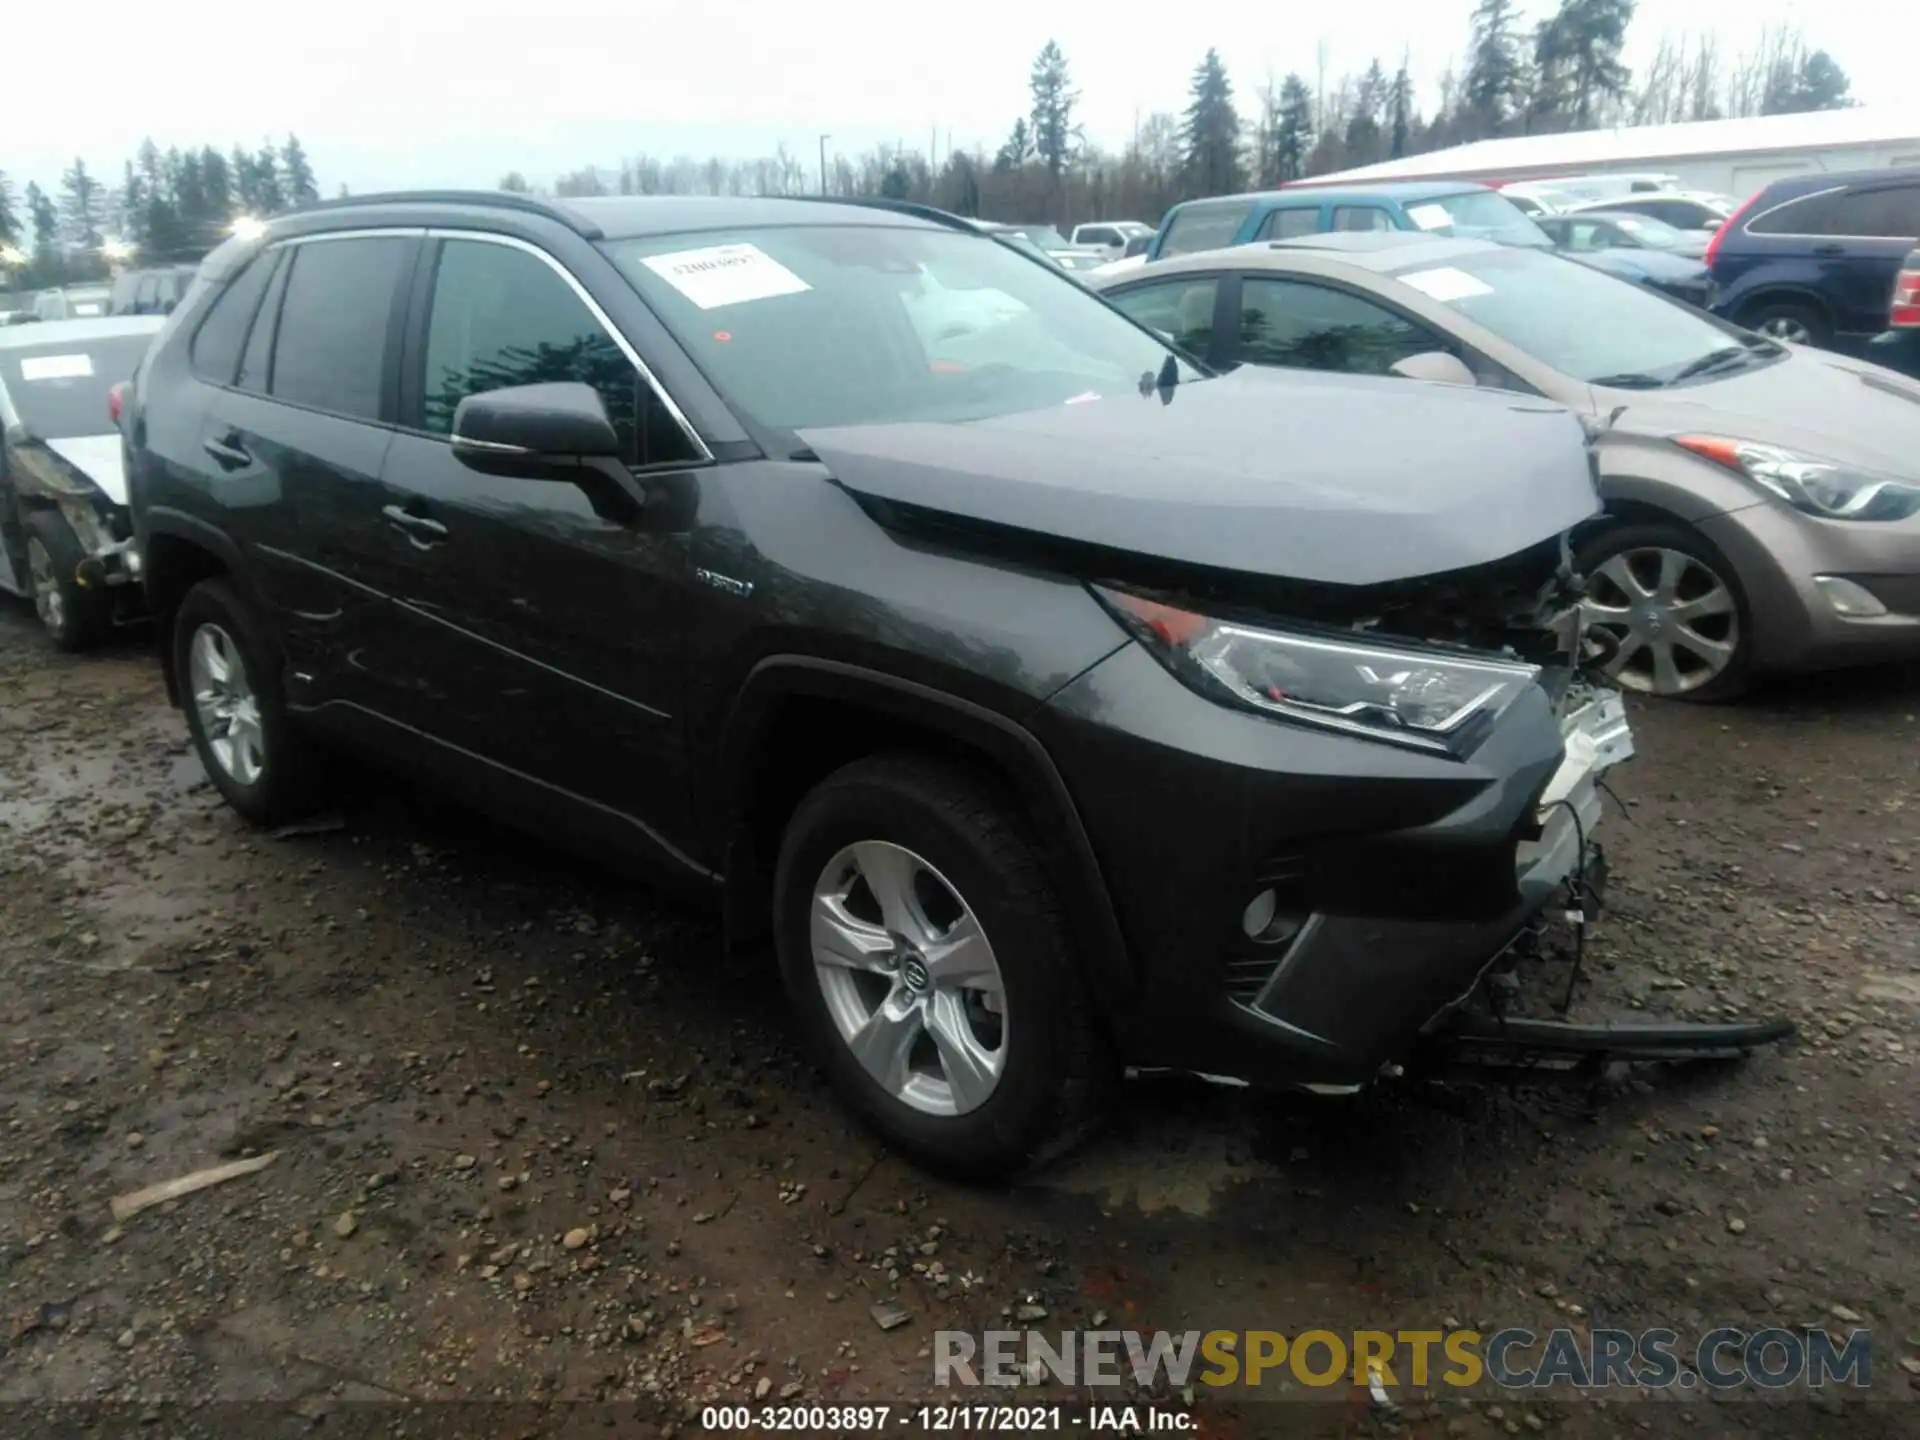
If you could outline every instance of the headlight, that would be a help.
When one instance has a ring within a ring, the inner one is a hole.
[[[1901,520],[1920,510],[1920,488],[1893,477],[1806,456],[1773,445],[1709,435],[1675,436],[1678,445],[1738,472],[1796,508],[1822,518],[1869,521]]]
[[[1538,679],[1540,668],[1523,662],[1368,643],[1332,635],[1278,632],[1219,620],[1127,593],[1096,586],[1093,590],[1131,632],[1182,680],[1208,696],[1278,717],[1359,736],[1457,756],[1471,751],[1500,714]]]

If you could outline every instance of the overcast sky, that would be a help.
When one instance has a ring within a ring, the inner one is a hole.
[[[1024,0],[963,0],[935,5],[883,0],[737,0],[702,4],[599,0],[340,0],[283,6],[254,0],[200,0],[179,11],[108,0],[89,7],[84,25],[60,5],[13,3],[0,32],[5,88],[0,164],[20,190],[30,178],[51,189],[77,154],[110,180],[144,135],[161,145],[247,142],[298,132],[327,192],[422,184],[491,185],[510,168],[539,181],[587,163],[614,165],[625,154],[763,156],[782,143],[811,166],[824,132],[832,149],[856,152],[896,140],[923,151],[936,127],[940,146],[996,145],[1027,106],[1026,72],[1039,47],[1056,38],[1069,58],[1089,139],[1111,147],[1125,143],[1139,114],[1183,108],[1191,71],[1209,46],[1218,47],[1244,102],[1267,73],[1315,75],[1317,46],[1327,47],[1329,80],[1378,56],[1390,72],[1406,47],[1429,107],[1439,74],[1464,51],[1473,0],[1343,0],[1327,5],[1244,0],[1051,6]],[[1754,44],[1765,25],[1791,24],[1842,63],[1863,103],[1912,103],[1912,0],[1640,0],[1627,59],[1643,63],[1665,33],[1715,31],[1725,55]],[[1522,1],[1529,18],[1550,11],[1554,0]]]

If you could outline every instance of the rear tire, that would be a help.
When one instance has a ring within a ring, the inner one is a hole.
[[[1741,322],[1745,327],[1774,339],[1821,348],[1830,348],[1833,336],[1832,328],[1826,316],[1816,307],[1805,302],[1781,301],[1763,301],[1743,312]]]
[[[281,689],[282,659],[265,626],[226,578],[202,580],[187,593],[176,612],[171,642],[183,709],[192,741],[210,780],[236,811],[255,825],[280,825],[312,811],[318,795],[319,763],[315,747],[287,711]]]
[[[1744,592],[1732,565],[1701,534],[1679,521],[1613,523],[1580,544],[1575,565],[1587,579],[1586,628],[1599,631],[1621,646],[1607,666],[1616,684],[1639,693],[1703,703],[1736,699],[1748,686],[1753,639]]]
[[[38,616],[57,649],[69,653],[80,653],[96,646],[110,626],[111,610],[107,595],[80,585],[75,575],[84,556],[79,542],[65,518],[54,511],[38,510],[27,515],[25,522],[28,581]]]
[[[854,762],[819,784],[797,807],[784,836],[774,882],[775,940],[784,980],[803,1037],[845,1100],[887,1143],[930,1170],[973,1180],[1000,1177],[1061,1152],[1091,1128],[1115,1075],[1066,936],[1059,902],[1033,838],[1011,801],[988,778],[921,756],[897,753]]]

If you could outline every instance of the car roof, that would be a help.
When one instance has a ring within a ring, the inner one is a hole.
[[[314,218],[336,219],[343,226],[370,212],[453,208],[470,211],[539,215],[562,224],[589,240],[627,239],[694,231],[760,227],[816,225],[963,228],[971,223],[930,208],[906,202],[862,201],[808,197],[658,196],[545,197],[497,191],[419,190],[390,192],[318,202],[269,220],[263,238],[270,239],[288,233],[312,233]]]
[[[1780,178],[1766,186],[1758,193],[1765,194],[1789,190],[1805,193],[1810,193],[1860,184],[1879,182],[1894,183],[1912,183],[1916,177],[1911,167],[1889,166],[1876,169],[1834,172],[1809,172]]]
[[[1412,231],[1387,232],[1337,232],[1195,252],[1104,277],[1117,284],[1123,276],[1129,283],[1161,276],[1228,268],[1321,273],[1331,268],[1342,267],[1384,276],[1419,266],[1438,265],[1470,256],[1508,252],[1515,248],[1477,239],[1434,236]]]
[[[24,325],[0,327],[0,349],[16,350],[79,344],[100,340],[150,335],[160,329],[167,319],[162,316],[121,316],[48,321]]]

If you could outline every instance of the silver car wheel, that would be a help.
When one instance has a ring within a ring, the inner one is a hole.
[[[1583,605],[1587,626],[1607,634],[1619,648],[1607,668],[1620,685],[1643,693],[1670,696],[1696,691],[1721,676],[1733,662],[1740,644],[1738,605],[1727,582],[1704,562],[1683,551],[1662,547],[1642,547],[1623,551],[1602,562],[1589,577],[1589,594]]]
[[[840,1037],[868,1074],[893,1098],[926,1115],[955,1116],[969,1113],[988,1101],[1004,1073],[1009,1035],[1002,977],[990,943],[973,911],[953,886],[919,855],[887,841],[865,841],[845,847],[826,864],[813,890],[809,946],[826,1008]]]
[[[257,699],[240,652],[230,635],[219,625],[207,621],[194,632],[189,648],[190,686],[199,725],[216,765],[237,784],[249,787],[257,782],[266,766],[266,745]]]
[[[28,561],[30,581],[36,613],[45,628],[57,636],[63,634],[66,621],[66,609],[50,555],[38,537],[28,542]]]
[[[1812,332],[1804,322],[1790,315],[1777,315],[1762,321],[1758,328],[1760,333],[1774,339],[1804,345],[1811,345],[1815,342]]]

